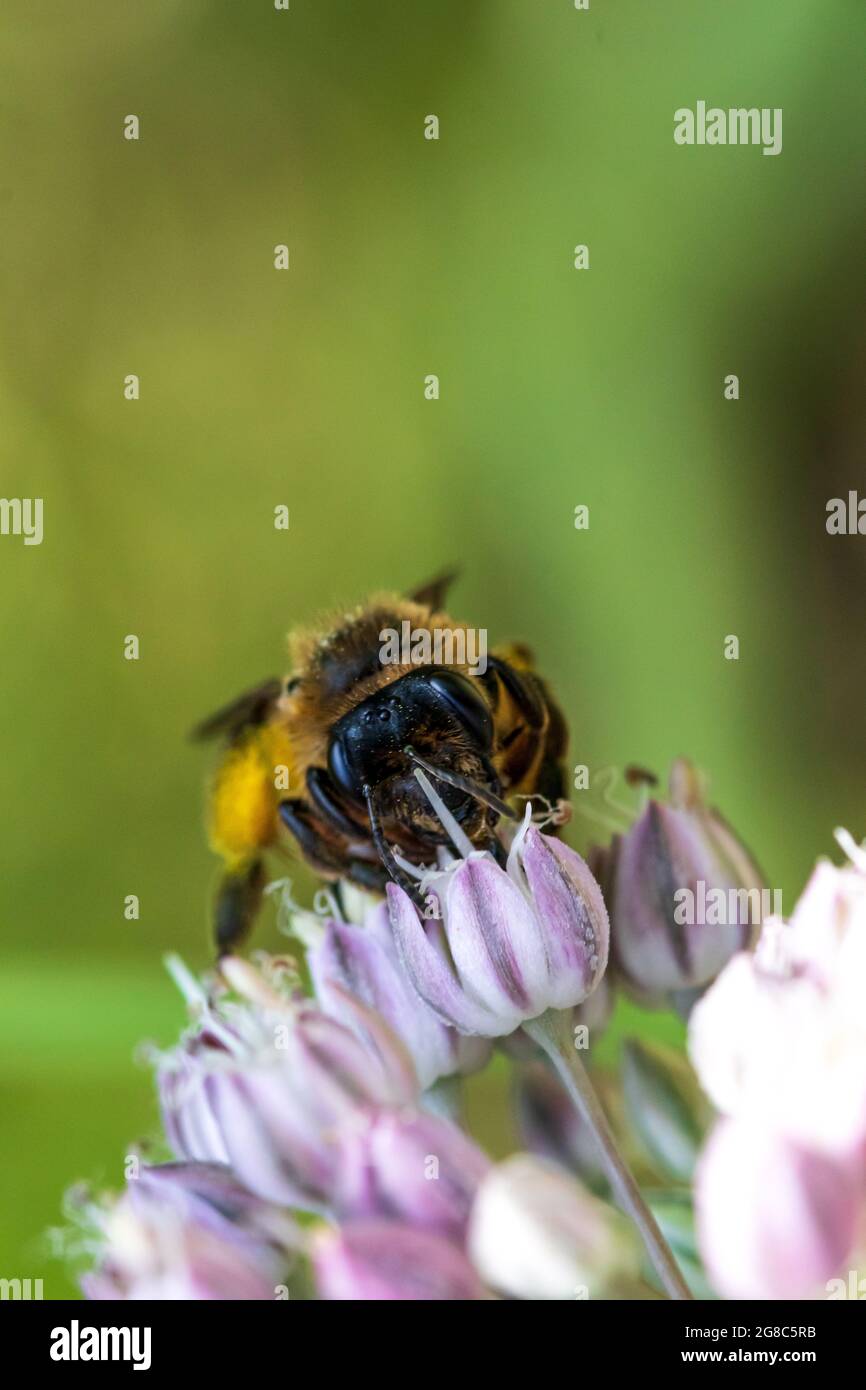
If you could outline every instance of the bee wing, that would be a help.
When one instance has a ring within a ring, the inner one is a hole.
[[[414,591],[410,593],[409,598],[418,604],[427,605],[435,612],[443,607],[448,590],[459,574],[458,570],[454,569],[443,572]]]
[[[262,724],[266,721],[282,691],[282,681],[277,678],[269,678],[224,706],[194,727],[190,733],[190,738],[196,741],[203,741],[224,734],[232,742],[244,729]]]

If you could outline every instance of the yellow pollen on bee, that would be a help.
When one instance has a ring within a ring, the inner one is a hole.
[[[280,800],[296,791],[292,756],[289,740],[284,730],[277,726],[269,725],[251,732],[239,743],[228,750],[213,782],[210,804],[209,835],[212,848],[231,865],[241,863],[273,840],[277,826],[277,809]],[[288,788],[277,791],[278,776],[282,787],[288,779]]]

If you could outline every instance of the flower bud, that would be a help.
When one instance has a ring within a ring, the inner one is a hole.
[[[485,1282],[493,1289],[511,1297],[528,1300],[563,1300],[602,1296],[638,1278],[640,1257],[624,1218],[610,1206],[589,1194],[559,1169],[527,1154],[516,1155],[496,1166],[482,1182],[472,1211],[468,1241],[470,1256]]]
[[[314,1239],[313,1261],[319,1295],[327,1300],[372,1301],[462,1301],[483,1299],[488,1296],[467,1258],[459,1248],[434,1232],[386,1221],[362,1221],[334,1230],[322,1231]]]
[[[760,1126],[742,1120],[719,1122],[702,1154],[696,1179],[696,1214],[700,1250],[711,1281],[723,1298],[789,1300],[823,1296],[827,1280],[846,1267],[859,1225],[865,1217],[862,1170],[801,1148]]]
[[[290,1258],[289,1247],[297,1243],[299,1234],[287,1215],[246,1193],[225,1171],[200,1165],[164,1165],[141,1170],[139,1177],[130,1181],[125,1193],[110,1206],[91,1207],[87,1214],[97,1229],[100,1243],[97,1267],[81,1279],[85,1296],[94,1300],[260,1300],[275,1298],[275,1289],[285,1277]]]
[[[607,853],[603,877],[612,925],[612,943],[617,974],[633,993],[649,1002],[661,1002],[670,992],[694,990],[712,980],[734,953],[750,944],[761,912],[763,879],[752,858],[720,816],[705,804],[698,776],[685,760],[675,762],[670,777],[670,806],[651,799],[630,830],[615,840]]]
[[[414,1096],[414,1073],[408,1058],[388,1029],[355,1001],[378,1048],[367,1048],[346,1027],[308,1005],[270,995],[266,981],[245,962],[226,962],[221,966],[237,990],[247,991],[247,1002],[240,1006],[223,1000],[202,1007],[198,1021],[179,1048],[158,1060],[158,1084],[166,1131],[179,1157],[226,1163],[250,1190],[264,1199],[314,1210],[326,1209],[331,1198],[338,1160],[337,1139],[341,1126],[350,1122],[364,1107],[404,1103]]]
[[[627,1116],[654,1167],[662,1176],[690,1184],[703,1134],[703,1122],[707,1109],[694,1074],[683,1055],[657,1043],[626,1039],[623,1050],[622,1083]]]
[[[815,1296],[846,1264],[866,1221],[866,1014],[862,1005],[866,983],[866,857],[845,832],[836,832],[854,865],[840,869],[822,861],[813,873],[788,925],[777,918],[766,921],[754,953],[736,955],[701,1000],[690,1019],[689,1048],[701,1083],[725,1118],[716,1126],[700,1160],[696,1183],[698,1229],[703,1258],[717,1289],[726,1296],[744,1298],[797,1298]]]
[[[515,1069],[514,1093],[518,1130],[521,1141],[530,1152],[571,1172],[575,1172],[594,1190],[605,1187],[606,1179],[600,1162],[597,1140],[557,1077],[545,1062],[531,1061]]]
[[[385,1020],[406,1046],[412,1058],[421,1090],[426,1090],[441,1078],[482,1068],[490,1056],[491,1045],[484,1040],[460,1034],[432,1012],[410,982],[396,948],[386,905],[381,903],[366,915],[363,925],[330,920],[320,926],[308,943],[307,960],[317,999],[325,1012],[358,1031],[358,1015],[346,1008],[346,996],[356,997]]]
[[[388,888],[388,901],[395,938],[412,984],[440,1018],[463,1032],[499,1038],[550,1009],[570,1009],[588,997],[601,979],[607,962],[608,920],[600,890],[580,856],[530,825],[528,816],[513,842],[505,870],[486,852],[474,852],[431,879],[431,887],[442,908],[442,921],[424,924],[407,894],[393,883]]]
[[[765,923],[755,953],[735,956],[696,1007],[689,1024],[690,1053],[703,1088],[723,1114],[769,1127],[799,1146],[841,1156],[866,1149],[866,1013],[863,1003],[866,986],[866,869],[844,868],[821,862],[812,875],[788,924],[773,918]]]
[[[431,1115],[382,1110],[344,1136],[337,1211],[341,1218],[386,1217],[462,1240],[477,1187],[492,1165],[484,1153],[453,1123]]]

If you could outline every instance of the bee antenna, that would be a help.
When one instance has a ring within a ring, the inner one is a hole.
[[[465,777],[442,768],[425,760],[410,746],[406,746],[403,751],[409,757],[423,770],[438,780],[466,792],[477,800],[494,810],[501,816],[513,820],[519,819],[518,813],[494,793]]]

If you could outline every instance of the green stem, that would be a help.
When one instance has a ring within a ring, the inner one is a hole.
[[[665,1290],[671,1299],[690,1300],[692,1295],[660,1230],[619,1150],[616,1140],[569,1030],[570,1012],[552,1010],[524,1024],[524,1029],[545,1052],[580,1114],[595,1136],[605,1171],[614,1194],[623,1210],[630,1216],[640,1233],[649,1256]]]

